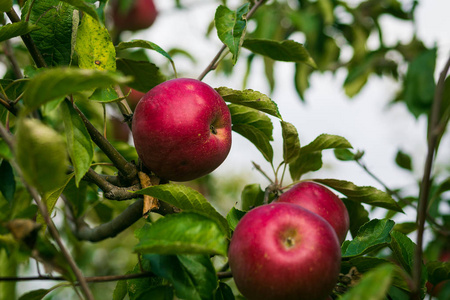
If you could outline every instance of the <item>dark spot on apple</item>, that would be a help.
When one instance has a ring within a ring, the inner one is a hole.
[[[180,165],[181,164],[183,166],[188,165],[188,161],[185,160],[181,161]]]
[[[217,133],[217,131],[215,127],[211,124],[210,126],[210,130],[212,134],[216,135]]]

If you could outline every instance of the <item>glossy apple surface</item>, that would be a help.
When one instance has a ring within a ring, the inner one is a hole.
[[[230,244],[228,256],[230,266],[237,288],[247,299],[286,300],[294,299],[321,300],[327,299],[337,282],[340,269],[341,252],[338,239],[332,227],[321,217],[299,206],[288,203],[273,203],[257,207],[249,211],[239,222],[233,234]]]
[[[112,17],[115,27],[120,31],[128,30],[131,31],[135,31],[144,29],[149,28],[153,24],[156,19],[158,12],[153,1],[154,0],[133,0],[130,7],[124,7],[121,0],[117,0],[112,3]]]
[[[330,223],[330,224],[335,230],[341,244],[344,241],[349,229],[349,217],[348,212],[344,204],[337,195],[324,186],[314,182],[305,181],[297,184],[281,195],[276,201],[279,202],[284,202],[296,204],[309,210],[317,214]]]
[[[158,85],[144,95],[135,110],[132,123],[132,133],[137,152],[144,165],[160,177],[168,180],[181,181],[188,181],[206,175],[218,167],[226,159],[231,147],[231,117],[228,107],[220,95],[208,85],[195,79],[180,78],[170,80]]]

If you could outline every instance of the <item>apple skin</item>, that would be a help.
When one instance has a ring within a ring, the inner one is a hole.
[[[329,222],[335,230],[341,244],[345,240],[349,227],[349,217],[348,212],[343,202],[339,198],[339,197],[327,188],[314,182],[305,181],[297,184],[281,195],[276,201],[279,202],[284,202],[296,204],[309,210],[317,214]]]
[[[153,0],[134,0],[130,8],[126,11],[122,11],[120,5],[121,0],[116,0],[112,5],[112,17],[115,27],[120,31],[126,31],[124,30],[135,31],[140,30],[148,28],[153,24],[157,17],[158,13]]]
[[[220,95],[208,85],[195,79],[179,78],[167,81],[158,85],[145,94],[136,107],[132,123],[132,132],[136,150],[144,165],[160,177],[167,180],[180,181],[192,180],[210,173],[220,165],[226,158],[231,148],[231,117],[228,107]]]
[[[337,235],[329,223],[319,216],[297,205],[289,203],[272,203],[267,205],[259,206],[249,211],[240,221],[236,227],[231,240],[228,255],[229,263],[237,288],[247,299],[284,300],[294,299],[299,300],[324,300],[330,295],[338,279],[340,268],[341,251]]]

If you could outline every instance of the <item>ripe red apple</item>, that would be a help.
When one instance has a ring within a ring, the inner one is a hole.
[[[112,3],[112,17],[115,27],[120,31],[128,30],[131,31],[135,31],[148,28],[153,24],[156,19],[158,12],[154,4],[153,0],[133,0],[130,7],[124,7],[122,0],[117,0]]]
[[[299,205],[317,214],[329,222],[336,232],[340,243],[344,241],[349,229],[349,217],[348,212],[343,202],[339,198],[339,197],[327,188],[322,185],[312,182],[304,181],[306,182],[300,182],[284,193],[275,201],[280,202],[286,202]]]
[[[247,299],[286,300],[294,299],[299,300],[305,299],[309,300],[326,299],[332,291],[338,279],[340,267],[341,252],[337,236],[332,227],[321,217],[297,205],[286,203],[272,203],[251,209],[239,222],[232,236],[228,255],[229,263],[237,288]]]
[[[211,172],[219,166],[226,158],[231,148],[231,117],[228,107],[220,95],[208,85],[200,81],[193,79],[180,78],[170,80],[158,85],[145,94],[136,107],[132,123],[132,132],[137,152],[144,165],[160,177],[168,180],[181,181],[186,181],[195,179]]]

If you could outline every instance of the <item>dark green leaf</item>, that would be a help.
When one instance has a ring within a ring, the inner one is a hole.
[[[318,68],[317,67],[313,59],[303,45],[299,43],[292,40],[278,41],[263,39],[246,39],[243,44],[243,47],[248,49],[254,53],[266,56],[274,60],[280,61],[300,63],[304,63],[314,68]]]
[[[152,186],[141,190],[135,193],[148,195],[173,205],[187,212],[195,212],[206,216],[215,220],[222,228],[223,232],[229,234],[229,229],[227,221],[222,215],[218,213],[215,209],[200,193],[193,189],[183,185],[173,184],[164,184],[162,185]]]
[[[385,219],[381,220],[377,219],[373,219],[361,227],[356,237],[352,241],[348,242],[346,241],[342,247],[342,258],[348,258],[362,255],[374,250],[387,246],[391,242],[391,238],[390,233],[392,230],[394,225],[394,221]]]
[[[412,160],[410,156],[410,155],[407,154],[400,150],[397,153],[395,160],[396,164],[402,168],[408,170],[412,171]]]
[[[30,1],[27,2],[22,12],[22,20],[29,16],[29,21],[38,25],[40,29],[35,31],[29,32],[35,44],[48,66],[57,66],[62,65],[66,66],[70,64],[72,60],[73,50],[73,40],[76,35],[76,30],[78,18],[78,14],[74,13],[74,7],[66,3],[55,0],[43,0],[39,1],[33,1],[32,6]],[[30,8],[31,12],[28,14]]]
[[[226,235],[217,222],[203,215],[193,213],[181,212],[183,213],[168,215],[159,219],[151,225],[147,225],[137,231],[137,235],[139,242],[134,248],[134,252],[143,253],[170,254],[218,254],[226,256],[228,243],[227,245]]]
[[[28,108],[32,109],[52,100],[64,97],[70,94],[79,92],[92,90],[99,87],[108,87],[114,84],[126,83],[128,79],[111,72],[92,70],[87,70],[71,68],[55,68],[46,70],[32,78],[28,84],[24,94],[23,99]],[[41,91],[47,91],[44,93]]]
[[[263,190],[261,188],[260,184],[251,184],[245,186],[241,194],[242,208],[245,212],[257,206],[259,206],[263,204],[265,194]]]
[[[297,130],[293,124],[283,121],[281,121],[282,134],[283,140],[283,153],[284,163],[289,164],[297,159],[300,154],[300,142]]]
[[[387,293],[393,279],[394,270],[394,266],[390,264],[385,264],[376,268],[365,274],[362,280],[354,287],[348,292],[343,295],[342,300],[357,300],[362,299],[360,295],[364,295],[364,300],[381,300],[385,299]]]
[[[398,223],[394,226],[394,230],[406,235],[411,233],[417,230],[417,223],[415,222],[405,222],[403,223]]]
[[[56,131],[37,120],[33,119],[22,119],[19,123],[17,131],[16,159],[23,173],[24,177],[28,183],[36,187],[41,193],[50,191],[62,185],[65,178],[67,167],[66,147],[63,139]]]
[[[239,210],[234,207],[233,206],[227,215],[227,220],[229,225],[231,229],[232,230],[234,231],[241,218],[247,213],[244,211]]]
[[[215,89],[222,97],[226,102],[228,102],[245,106],[261,111],[281,119],[281,116],[278,110],[277,104],[267,96],[257,91],[254,91],[249,89],[241,91],[235,90],[225,87],[220,87]]]
[[[218,284],[216,273],[211,261],[207,255],[180,255],[176,256],[162,255],[147,255],[142,256],[151,262],[151,269],[153,273],[166,279],[173,285],[177,297],[183,299],[192,300],[213,299],[214,292],[217,288]]]
[[[2,0],[0,3],[0,12],[9,12],[11,9],[13,4],[13,0]]]
[[[399,212],[403,212],[399,205],[395,201],[388,193],[379,190],[373,187],[367,186],[357,186],[350,182],[341,180],[331,179],[314,179],[315,182],[321,183],[334,189],[343,194],[348,198],[353,201],[365,203],[373,206],[380,207]]]
[[[126,59],[119,58],[121,59],[117,59],[117,68],[124,74],[128,76],[132,76],[133,80],[127,85],[132,88],[145,93],[157,85],[167,80],[166,79],[157,66],[152,63],[143,61],[137,61]]]
[[[174,298],[173,292],[173,288],[169,286],[156,286],[154,287],[148,288],[142,292],[137,295],[136,297],[130,298],[130,300],[149,300],[147,299],[156,300],[173,300]]]
[[[364,207],[360,202],[356,202],[345,198],[341,198],[344,203],[346,207],[349,214],[350,222],[350,232],[352,236],[352,237],[356,237],[357,234],[361,226],[366,223],[369,222],[369,214]]]
[[[231,114],[232,120],[232,125],[244,124],[249,125],[255,128],[265,134],[270,141],[274,140],[272,135],[273,131],[273,126],[272,122],[269,117],[258,110],[241,105],[229,104],[228,106]]]
[[[404,84],[404,100],[409,110],[416,118],[422,114],[426,114],[430,111],[433,100],[435,87],[434,74],[436,61],[437,49],[433,48],[422,53],[415,58],[409,65]]]
[[[53,290],[53,288],[49,289],[41,289],[33,290],[22,295],[18,300],[40,300],[44,298],[45,296]]]
[[[39,26],[34,25],[28,22],[16,22],[18,23],[7,24],[0,27],[0,42],[11,39],[11,38],[27,34],[34,30],[40,29],[39,28]]]
[[[235,64],[238,58],[240,50],[245,34],[247,23],[246,17],[244,16],[248,13],[249,7],[249,3],[246,3],[237,9],[237,11],[233,11],[226,7],[221,4],[217,9],[215,15],[215,24],[217,31],[218,36],[221,41],[227,46],[231,53],[233,57],[233,64]]]
[[[14,201],[14,195],[16,187],[16,184],[12,167],[11,166],[7,160],[3,159],[3,160],[0,165],[0,191],[4,197],[9,203],[11,206],[13,199]]]
[[[59,1],[65,2],[73,6],[79,10],[89,15],[96,20],[98,20],[98,16],[97,14],[94,6],[86,1],[80,0],[61,0]]]
[[[438,283],[446,280],[450,280],[450,263],[449,261],[445,262],[437,261],[431,261],[426,264],[426,269],[428,273],[428,280],[433,284],[438,284]]]
[[[231,288],[225,283],[223,282],[219,282],[219,287],[216,291],[214,300],[234,300],[235,298]]]
[[[391,233],[391,238],[390,247],[397,260],[406,271],[410,274],[412,274],[412,270],[414,262],[413,262],[416,245],[404,234],[394,230]]]
[[[62,105],[62,114],[65,126],[65,130],[70,158],[74,168],[76,183],[77,186],[84,176],[90,167],[93,157],[94,152],[90,136],[82,120],[69,101],[65,101]]]
[[[247,139],[254,144],[264,157],[270,164],[273,160],[273,149],[271,145],[268,137],[262,132],[256,128],[250,125],[244,124],[237,124],[232,126],[232,130],[238,133]]]
[[[112,300],[123,300],[125,297],[127,293],[127,281],[125,280],[118,280],[115,288],[113,294]]]
[[[115,49],[108,31],[105,27],[101,25],[99,21],[89,15],[84,15],[77,33],[75,49],[78,55],[78,64],[80,68],[87,69],[92,69],[112,71],[116,71],[116,56]]]

